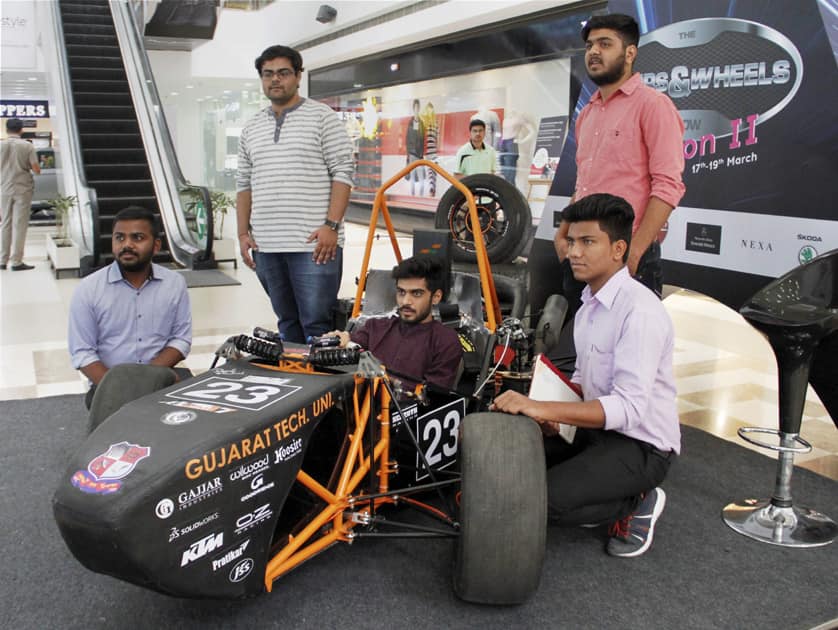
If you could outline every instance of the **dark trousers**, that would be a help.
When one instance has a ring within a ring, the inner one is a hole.
[[[548,503],[548,517],[552,523],[560,525],[574,525],[610,523],[628,516],[636,510],[641,500],[641,494],[658,486],[665,477],[676,454],[662,452],[647,443],[616,432],[597,429],[578,429],[573,444],[569,444],[559,437],[545,438],[545,453],[547,465]]]

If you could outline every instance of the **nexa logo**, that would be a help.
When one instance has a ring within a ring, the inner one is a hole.
[[[182,556],[181,567],[185,566],[191,562],[195,561],[219,548],[223,545],[223,532],[211,534],[193,543],[184,552]]]
[[[741,242],[741,247],[747,249],[761,251],[774,252],[773,244],[767,241],[763,242],[758,240],[742,239]]]
[[[685,140],[698,139],[710,133],[720,138],[732,135],[730,121],[755,114],[755,124],[762,124],[781,111],[794,97],[802,82],[803,72],[802,57],[793,42],[781,33],[763,24],[734,18],[704,18],[674,23],[647,33],[640,38],[636,69],[646,84],[668,95],[675,100],[685,122]]]
[[[798,234],[797,237],[798,240],[801,240],[813,242],[822,242],[822,238],[818,236],[814,235],[808,235]]]

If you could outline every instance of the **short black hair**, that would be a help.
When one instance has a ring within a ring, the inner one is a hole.
[[[481,127],[485,130],[486,126],[485,122],[482,120],[478,118],[473,118],[470,122],[469,126],[469,130],[470,130],[474,127]]]
[[[255,65],[257,73],[261,75],[262,66],[268,61],[279,58],[287,58],[291,64],[295,74],[299,74],[303,69],[303,62],[301,54],[296,49],[281,45],[275,45],[267,48],[262,52],[260,56],[256,58]]]
[[[608,234],[611,244],[621,239],[627,243],[626,251],[623,258],[623,262],[627,261],[629,247],[631,243],[632,229],[635,215],[632,207],[626,200],[621,197],[605,193],[599,193],[587,196],[566,207],[562,214],[562,220],[568,223],[573,223],[585,221],[597,221],[601,230]]]
[[[403,260],[393,268],[391,276],[394,280],[405,279],[424,278],[429,289],[432,294],[438,290],[444,291],[446,270],[443,264],[438,258],[429,256],[414,256]]]
[[[6,121],[6,128],[8,132],[15,133],[19,133],[23,128],[23,121],[18,118],[11,118]]]
[[[149,210],[140,206],[128,206],[117,213],[114,218],[113,225],[115,226],[118,221],[122,221],[143,220],[149,223],[151,230],[151,234],[154,239],[159,239],[159,225],[156,216]]]
[[[586,42],[590,31],[596,29],[608,29],[616,31],[619,35],[623,43],[624,47],[631,45],[637,46],[639,42],[639,25],[633,17],[628,15],[615,13],[615,14],[596,15],[590,18],[583,27],[581,34],[583,42]]]

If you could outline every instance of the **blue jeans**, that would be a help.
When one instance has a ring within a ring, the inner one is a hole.
[[[274,311],[278,318],[279,331],[287,342],[305,343],[307,337],[320,335],[331,330],[333,318],[332,309],[336,302],[342,275],[342,248],[338,247],[336,259],[325,264],[316,265],[312,258],[312,252],[274,253],[253,252],[257,276],[270,299]]]

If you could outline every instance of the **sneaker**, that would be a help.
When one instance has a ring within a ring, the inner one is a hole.
[[[19,263],[21,264],[13,265],[11,266],[11,270],[14,271],[18,271],[31,270],[35,268],[34,266],[23,263]]]
[[[646,552],[652,543],[655,524],[664,509],[666,498],[664,491],[660,488],[655,488],[646,494],[636,512],[629,516],[614,523],[609,531],[610,537],[607,547],[607,554],[618,557],[636,557]]]
[[[0,264],[0,270],[6,270],[7,266],[5,263],[4,264]]]

